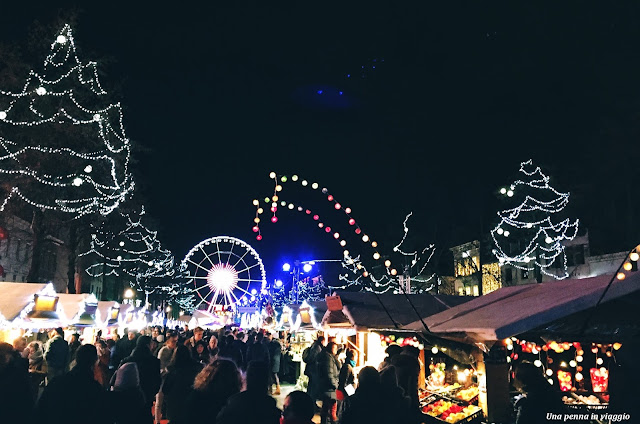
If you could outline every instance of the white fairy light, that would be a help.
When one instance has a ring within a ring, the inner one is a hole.
[[[568,218],[554,224],[551,217],[565,208],[569,201],[570,193],[561,193],[549,185],[549,178],[529,160],[521,163],[520,172],[525,176],[524,180],[516,180],[507,192],[507,196],[514,193],[517,186],[519,192],[526,193],[523,202],[514,208],[498,212],[501,221],[490,231],[496,248],[492,251],[501,264],[509,264],[516,268],[530,271],[532,266],[539,269],[542,274],[559,279],[563,279],[568,277],[565,248],[561,241],[573,240],[577,234],[579,221],[572,221]],[[508,236],[509,232],[503,228],[509,228],[513,230],[524,230],[524,237],[528,238],[524,247],[514,254],[508,249],[511,245],[496,237],[496,235]],[[538,191],[548,193],[554,197],[549,201],[538,200],[534,196]],[[561,267],[557,268],[558,260]],[[503,247],[504,242],[508,244]]]

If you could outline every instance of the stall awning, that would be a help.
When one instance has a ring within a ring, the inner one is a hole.
[[[100,325],[109,326],[117,325],[118,321],[119,309],[119,303],[115,301],[99,301],[97,308],[97,314],[99,317],[100,322],[99,323]]]
[[[10,322],[17,318],[20,314],[34,299],[34,295],[43,291],[48,285],[44,283],[24,283],[0,282],[0,322],[3,319]]]
[[[583,279],[573,279],[510,287],[505,287],[430,317],[425,320],[431,332],[444,337],[471,342],[497,341],[535,329],[558,320],[594,307],[613,276],[606,275]],[[604,298],[603,303],[626,296],[640,290],[640,272],[629,273],[624,280],[615,280]],[[404,327],[413,330],[420,330],[422,326],[418,320]]]
[[[58,295],[59,297],[59,301],[64,317],[64,321],[69,324],[72,324],[73,322],[84,307],[84,302],[92,295],[87,293],[77,294],[70,294],[62,293]]]
[[[442,295],[420,294],[408,295],[411,302],[404,295],[384,294],[377,295],[369,292],[337,292],[343,303],[342,311],[327,311],[321,323],[331,328],[354,328],[359,331],[374,330],[402,330],[404,326],[420,318],[425,318],[443,311],[472,299],[471,297]],[[418,331],[423,330],[422,326]]]

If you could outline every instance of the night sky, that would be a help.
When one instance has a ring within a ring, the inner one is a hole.
[[[298,174],[327,188],[343,205],[351,207],[362,228],[389,250],[401,238],[403,217],[412,210],[411,233],[418,244],[435,243],[443,252],[453,245],[488,234],[500,205],[496,190],[516,177],[520,162],[531,158],[549,174],[556,189],[572,192],[569,214],[590,230],[592,254],[629,249],[640,240],[637,188],[640,97],[640,4],[540,3],[525,4],[434,2],[229,2],[200,5],[176,2],[170,7],[119,6],[102,3],[83,5],[74,34],[83,61],[109,57],[101,82],[106,89],[119,86],[128,136],[142,148],[136,154],[138,191],[159,226],[161,240],[180,258],[201,239],[217,235],[234,235],[252,244],[265,259],[269,279],[276,277],[278,264],[284,260],[341,258],[341,247],[306,218],[285,211],[277,224],[263,224],[263,242],[254,241],[252,199],[268,197],[273,189],[268,173]],[[53,23],[60,9],[50,5],[39,8],[12,6],[0,15],[0,42],[24,44],[32,22]],[[321,194],[298,190],[294,201],[320,211],[329,205]],[[345,224],[336,217],[327,223]],[[54,37],[41,41],[48,46]]]

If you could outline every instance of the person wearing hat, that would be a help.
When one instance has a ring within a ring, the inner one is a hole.
[[[145,408],[150,411],[161,384],[160,365],[160,360],[152,355],[150,348],[151,340],[151,336],[140,336],[136,343],[136,347],[130,356],[124,359],[121,365],[132,362],[136,364],[139,375],[140,385],[145,398]],[[115,383],[115,379],[116,373],[112,379],[112,387]]]
[[[114,416],[114,423],[119,424],[129,424],[148,423],[152,421],[151,413],[145,406],[145,398],[141,388],[137,364],[134,362],[129,362],[122,365],[115,374],[115,380],[111,391],[107,393],[107,399]]]

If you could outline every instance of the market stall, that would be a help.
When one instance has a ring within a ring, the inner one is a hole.
[[[425,322],[430,331],[441,337],[465,343],[474,347],[479,385],[479,403],[489,420],[508,421],[511,414],[509,371],[511,363],[526,359],[534,363],[551,383],[564,393],[564,401],[568,406],[596,404],[605,409],[608,402],[607,386],[610,368],[614,362],[617,350],[631,337],[637,337],[640,326],[637,315],[624,316],[622,302],[639,295],[640,287],[640,274],[631,272],[619,278],[610,275],[576,280],[567,280],[503,288],[427,318]],[[415,321],[404,328],[419,331],[422,323]],[[626,310],[635,311],[628,304]]]
[[[0,341],[12,343],[14,339],[23,335],[26,329],[34,327],[38,322],[54,324],[59,324],[57,296],[52,284],[38,283],[24,283],[0,282]]]

